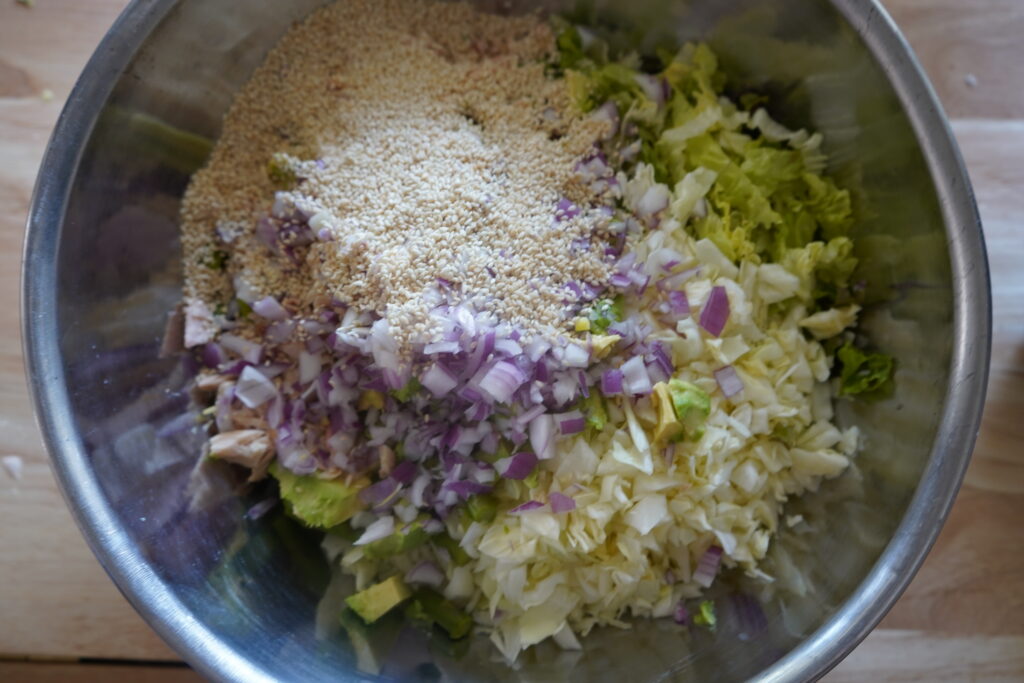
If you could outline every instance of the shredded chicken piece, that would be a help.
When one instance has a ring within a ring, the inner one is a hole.
[[[209,444],[211,457],[247,467],[252,470],[249,481],[256,481],[264,477],[274,452],[268,435],[265,431],[254,429],[244,429],[219,433],[210,438]]]

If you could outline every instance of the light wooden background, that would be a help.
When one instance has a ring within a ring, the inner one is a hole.
[[[1016,382],[1024,380],[1024,0],[884,0],[927,69],[953,122],[977,192],[991,259],[995,313],[992,375],[982,433],[962,490],[935,549],[905,595],[878,628],[827,680],[834,681],[1024,681],[1024,392]],[[196,679],[188,669],[152,663],[178,660],[138,617],[103,572],[81,538],[53,481],[25,389],[19,337],[18,296],[23,225],[38,164],[53,123],[79,71],[126,0],[37,0],[31,10],[11,0],[0,0],[0,453],[22,456],[26,469],[18,482],[0,470],[0,680],[27,681],[127,680],[159,683]]]

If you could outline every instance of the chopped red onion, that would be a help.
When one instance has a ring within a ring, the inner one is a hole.
[[[543,503],[531,500],[509,510],[509,514],[518,514],[543,507]]]
[[[548,414],[541,414],[532,420],[529,425],[529,434],[530,442],[538,458],[542,460],[547,460],[554,456],[554,419],[552,415]]]
[[[353,544],[357,546],[365,545],[387,537],[394,533],[395,529],[395,518],[389,515],[378,518],[366,528],[361,536]]]
[[[623,393],[623,372],[617,369],[609,369],[602,374],[601,381],[601,391],[606,396],[617,395]]]
[[[319,377],[323,361],[321,354],[315,354],[302,350],[299,355],[299,382],[304,385],[312,382]]]
[[[699,273],[699,267],[694,267],[674,274],[661,279],[656,283],[659,290],[666,291],[679,290],[687,281]]]
[[[723,330],[730,315],[730,306],[727,292],[723,286],[714,286],[701,313],[699,322],[700,326],[713,336],[718,337]]]
[[[538,462],[537,456],[533,452],[524,451],[508,457],[500,459],[495,462],[494,466],[499,475],[505,478],[515,480],[522,480],[529,476],[535,468]]]
[[[426,355],[435,355],[443,353],[456,353],[460,351],[461,347],[457,341],[442,341],[430,343],[424,346],[423,353]]]
[[[277,390],[273,382],[259,371],[251,366],[247,366],[243,370],[235,386],[235,396],[245,405],[249,408],[256,408],[277,395]]]
[[[590,361],[590,355],[585,347],[573,342],[568,342],[564,350],[563,362],[566,367],[584,368],[588,366]]]
[[[445,580],[445,575],[434,563],[425,561],[418,564],[406,573],[404,579],[407,584],[418,585],[426,585],[436,589],[441,587]]]
[[[528,344],[525,351],[530,361],[537,363],[542,357],[551,347],[550,343],[539,335],[536,335]]]
[[[495,343],[494,349],[496,352],[500,352],[508,356],[518,356],[523,353],[523,349],[516,341],[506,338],[498,339]]]
[[[215,342],[208,342],[203,348],[203,363],[209,368],[215,368],[227,359],[221,346]]]
[[[590,394],[589,387],[589,381],[585,371],[581,369],[578,374],[578,380],[580,392],[584,398],[589,398]]]
[[[430,502],[426,495],[427,490],[431,483],[432,479],[430,473],[424,472],[419,475],[410,488],[409,493],[409,499],[412,504],[418,508],[425,508]]]
[[[556,220],[561,221],[570,220],[580,214],[580,209],[568,199],[564,197],[558,201],[556,208]]]
[[[667,295],[669,307],[669,311],[674,314],[677,319],[689,315],[690,311],[689,303],[685,292],[681,291],[670,291]]]
[[[741,392],[744,388],[743,380],[738,376],[736,371],[730,364],[714,371],[714,375],[719,387],[727,398],[730,398]]]
[[[623,273],[615,273],[610,276],[608,281],[611,286],[622,288],[630,287],[631,281],[628,275]]]
[[[574,499],[558,492],[552,492],[549,496],[549,501],[551,508],[554,513],[559,513],[572,511],[577,507]]]
[[[488,493],[492,490],[491,486],[471,481],[463,481],[453,482],[446,484],[446,489],[455,492],[458,496],[464,500],[468,498],[472,495]]]
[[[674,622],[680,625],[684,625],[688,622],[689,614],[687,609],[682,600],[676,606],[673,613]]]
[[[573,411],[559,415],[555,418],[559,428],[559,433],[564,436],[578,433],[583,431],[585,427],[585,419],[579,411]]]
[[[636,252],[631,251],[620,258],[615,267],[616,272],[626,274],[635,265],[637,258]]]
[[[262,357],[263,349],[260,345],[231,334],[226,333],[220,335],[219,341],[223,348],[234,353],[250,363],[254,364],[258,364]]]
[[[252,310],[258,315],[269,320],[276,321],[284,321],[290,317],[288,311],[272,296],[268,296],[252,303]]]
[[[705,588],[710,587],[717,573],[720,564],[723,551],[721,547],[712,545],[705,552],[700,559],[692,577],[695,582]]]
[[[516,417],[517,422],[521,425],[526,425],[539,415],[543,414],[546,408],[542,405],[535,405]]]
[[[651,393],[653,387],[646,367],[642,356],[634,356],[624,363],[620,368],[623,376],[624,385],[626,393],[633,395],[643,395]]]
[[[523,372],[515,365],[506,361],[499,361],[490,368],[479,382],[479,388],[486,392],[498,403],[508,403],[515,392],[527,379]]]
[[[418,470],[416,464],[411,461],[405,460],[395,465],[390,474],[390,478],[403,485],[407,485],[413,482]]]
[[[283,419],[284,400],[280,393],[276,393],[269,405],[266,412],[265,418],[269,426],[273,429],[277,429],[281,426]]]
[[[381,507],[392,501],[398,492],[399,487],[399,483],[395,480],[391,478],[386,478],[362,489],[358,492],[358,497],[363,503],[372,507]]]
[[[446,367],[439,362],[432,364],[420,378],[421,384],[431,392],[435,398],[441,398],[449,393],[458,385],[458,381],[454,374]]]
[[[642,217],[650,217],[662,211],[668,207],[671,197],[671,193],[667,186],[659,183],[652,186],[647,190],[637,203],[635,208],[638,215]]]

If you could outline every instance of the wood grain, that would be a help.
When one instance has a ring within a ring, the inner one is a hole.
[[[1021,87],[1024,77],[1024,62],[1020,37],[1024,31],[1024,5],[1018,0],[881,0],[902,30],[925,68],[950,118],[983,118],[1018,119],[1024,116],[1024,91]]]
[[[985,226],[993,278],[994,338],[989,398],[975,455],[950,518],[921,572],[881,626],[827,678],[831,681],[1024,680],[1024,471],[1024,394],[1016,387],[1024,374],[1024,243],[1024,163],[1024,22],[1024,3],[1019,0],[888,0],[885,4],[918,53],[951,117],[973,180]],[[78,72],[126,0],[38,0],[31,11],[10,0],[0,0],[0,237],[0,455],[19,454],[27,464],[21,481],[0,473],[0,603],[0,656],[84,657],[165,660],[175,657],[118,593],[87,548],[66,509],[50,473],[26,393],[18,334],[17,297],[23,227],[32,185],[49,132]],[[188,669],[0,662],[0,680],[133,680],[162,682],[197,680]],[[52,101],[42,98],[45,89],[54,92]]]
[[[199,683],[204,679],[186,666],[151,666],[131,664],[106,664],[66,662],[62,663],[46,662],[10,662],[0,662],[0,680],[22,683],[89,683],[100,681],[107,683]]]
[[[76,527],[54,482],[33,416],[25,384],[19,336],[18,299],[23,230],[30,196],[42,153],[60,109],[85,61],[124,5],[124,0],[40,0],[29,10],[9,0],[0,0],[0,303],[0,455],[21,455],[26,465],[21,481],[14,481],[0,471],[0,548],[0,612],[4,616],[0,636],[0,655],[81,656],[165,660],[177,657],[133,611],[96,561]],[[44,99],[45,89],[53,92],[53,100]]]

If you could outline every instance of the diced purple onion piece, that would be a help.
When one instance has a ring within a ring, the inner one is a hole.
[[[699,268],[695,267],[666,277],[659,280],[657,284],[658,289],[665,291],[671,291],[680,290],[683,284],[699,273]]]
[[[360,537],[353,544],[357,546],[365,545],[387,537],[394,533],[395,529],[394,517],[389,516],[379,518],[368,526]]]
[[[563,362],[566,367],[575,368],[586,368],[590,363],[590,355],[586,349],[582,345],[570,342],[565,345],[564,351]]]
[[[437,355],[443,353],[457,353],[462,349],[457,341],[440,341],[428,344],[424,346],[423,353],[426,355]]]
[[[743,381],[738,375],[736,371],[730,364],[714,371],[714,375],[719,387],[728,399],[743,391],[744,387]]]
[[[564,436],[578,433],[583,431],[585,427],[585,419],[579,411],[574,411],[556,416],[556,422],[559,428],[559,433]]]
[[[416,464],[411,461],[405,460],[395,465],[390,474],[390,478],[403,485],[407,485],[413,482],[416,476],[418,469]]]
[[[717,573],[720,564],[723,551],[721,547],[712,545],[705,552],[700,559],[692,577],[695,582],[705,588],[710,587]]]
[[[714,337],[719,337],[728,320],[730,313],[730,306],[727,292],[723,286],[714,286],[701,313],[699,325]]]
[[[535,405],[530,408],[520,415],[516,417],[517,422],[522,425],[528,424],[530,422],[539,415],[543,414],[545,411],[545,406],[541,405]]]
[[[542,460],[547,460],[554,456],[554,419],[552,415],[546,413],[536,416],[529,424],[529,436],[531,445],[538,458]]]
[[[250,363],[255,364],[259,363],[263,354],[263,349],[260,345],[237,336],[225,333],[220,335],[219,340],[222,347],[240,357]]]
[[[290,317],[288,311],[272,296],[268,296],[253,302],[252,307],[253,312],[262,317],[274,321],[284,321]]]
[[[380,507],[391,501],[397,493],[400,485],[396,480],[390,478],[386,478],[362,489],[358,492],[358,497],[363,503],[372,507]]]
[[[633,395],[645,395],[651,393],[653,387],[647,369],[641,356],[633,356],[620,367],[623,377],[624,386],[626,393]]]
[[[506,458],[499,459],[494,466],[499,475],[507,479],[518,480],[524,479],[532,473],[538,462],[537,456],[533,453],[526,451],[515,454]]]
[[[498,403],[508,403],[515,392],[527,379],[524,373],[515,365],[506,361],[499,361],[490,368],[479,382],[479,388],[488,394]]]
[[[297,325],[296,321],[292,320],[286,320],[284,321],[276,322],[268,326],[265,331],[264,335],[268,342],[275,344],[282,344],[288,341],[291,337]]]
[[[209,342],[203,346],[203,363],[209,368],[215,368],[226,360],[225,352],[217,342]]]
[[[564,197],[558,201],[556,208],[556,220],[562,221],[572,219],[580,214],[580,209],[568,199]]]
[[[449,393],[458,385],[458,381],[454,374],[446,367],[438,361],[430,366],[423,374],[420,378],[421,384],[431,392],[435,398],[441,398]]]
[[[464,500],[468,498],[472,495],[488,493],[492,490],[491,486],[471,481],[463,481],[449,482],[446,486],[447,490],[455,492],[458,496]]]
[[[434,563],[425,561],[418,564],[406,573],[404,579],[407,584],[416,585],[425,585],[436,589],[441,587],[445,580],[445,575]]]
[[[669,311],[674,314],[677,319],[689,315],[690,309],[688,300],[684,291],[670,291],[667,295],[669,307]]]
[[[604,395],[608,396],[617,395],[623,393],[623,372],[617,369],[610,369],[602,373],[601,382],[601,390]]]
[[[311,383],[319,377],[323,361],[323,357],[318,353],[314,354],[302,349],[299,354],[299,383],[305,385]]]
[[[260,372],[251,366],[247,366],[243,369],[235,387],[235,396],[245,405],[249,408],[255,408],[277,396],[277,390],[273,382]]]
[[[659,341],[655,341],[650,344],[651,353],[657,365],[663,372],[666,376],[671,377],[674,370],[674,366],[663,344]]]
[[[576,503],[574,499],[558,492],[552,492],[549,496],[549,502],[553,513],[559,513],[573,511],[576,507]]]
[[[509,514],[518,514],[543,507],[543,503],[531,500],[509,510]]]
[[[687,609],[683,601],[679,601],[674,610],[673,615],[674,622],[680,625],[684,625],[688,622],[689,614]]]

